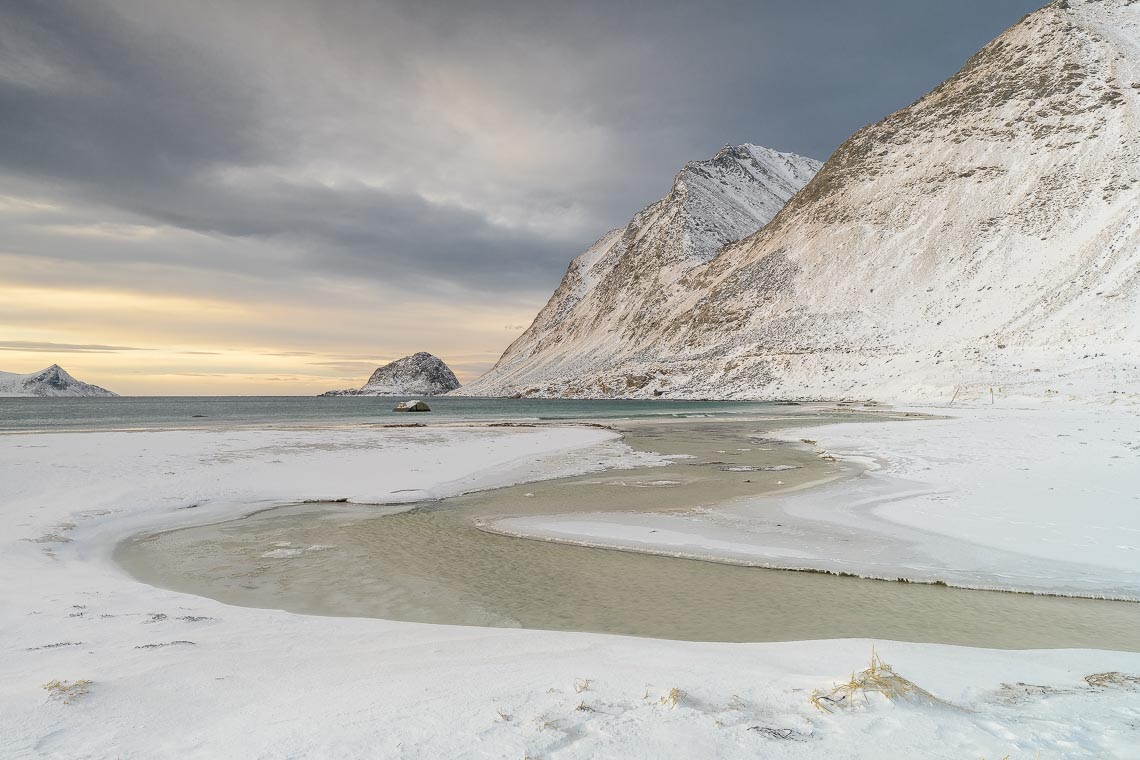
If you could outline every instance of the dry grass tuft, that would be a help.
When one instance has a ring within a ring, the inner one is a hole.
[[[783,740],[798,740],[803,736],[791,728],[780,728],[761,726],[752,726],[747,729],[749,731],[755,731],[760,734],[768,737]]]
[[[1046,685],[1030,684],[1022,682],[1017,682],[1012,684],[1006,683],[1001,684],[995,695],[1002,702],[1014,704],[1035,699],[1076,693],[1077,689],[1071,688]]]
[[[835,708],[852,705],[855,695],[862,694],[866,700],[868,693],[878,693],[891,700],[900,700],[916,704],[949,704],[894,672],[890,665],[882,661],[873,647],[870,666],[858,674],[853,673],[848,683],[835,686],[830,692],[822,693],[817,689],[812,692],[810,701],[818,709],[825,712],[833,712]]]
[[[536,718],[535,722],[540,730],[556,730],[560,728],[557,717],[553,719],[543,715]]]
[[[667,706],[671,708],[674,708],[685,699],[685,693],[677,687],[672,687],[669,692],[660,698],[659,703]]]
[[[1092,674],[1084,679],[1089,686],[1093,688],[1105,688],[1109,687],[1128,688],[1136,688],[1140,687],[1140,676],[1127,674],[1115,671]]]
[[[48,691],[50,700],[69,704],[88,694],[93,682],[87,679],[80,679],[75,681],[54,679],[42,685],[42,688]]]

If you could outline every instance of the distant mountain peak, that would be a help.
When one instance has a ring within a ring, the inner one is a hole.
[[[26,374],[0,372],[0,396],[67,397],[111,397],[119,395],[103,388],[77,380],[59,365],[54,363],[40,371]]]

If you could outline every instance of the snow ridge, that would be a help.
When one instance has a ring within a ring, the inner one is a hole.
[[[56,363],[38,372],[26,374],[0,372],[0,397],[114,397],[118,394],[97,386],[77,380]]]
[[[675,262],[706,256],[700,230],[669,236],[655,257],[626,242],[640,230],[660,228],[664,216],[684,219],[687,204],[648,207],[589,269],[594,287],[567,314],[560,310],[563,288],[493,370],[466,389],[470,394],[547,396],[890,399],[935,401],[993,393],[1109,399],[1135,393],[1140,372],[1140,4],[1126,0],[1058,0],[1029,15],[973,56],[961,71],[912,105],[856,133],[840,147],[806,186],[762,230],[688,267]],[[669,198],[691,185],[687,166]],[[729,216],[727,239],[740,229]]]
[[[438,358],[428,352],[420,352],[379,367],[374,371],[367,382],[359,389],[354,389],[327,391],[322,396],[364,395],[368,396],[429,395],[439,395],[460,387],[458,380],[450,368]]]
[[[614,388],[595,383],[590,391],[580,392],[564,387],[582,368],[604,368],[622,343],[634,347],[642,336],[652,335],[654,319],[685,291],[680,284],[684,277],[716,256],[725,245],[738,241],[767,224],[821,166],[816,160],[755,145],[726,146],[708,160],[688,162],[676,176],[669,194],[638,213],[625,228],[610,231],[571,263],[561,284],[527,331],[509,347],[491,372],[459,391],[459,395],[507,395],[536,392],[527,384],[556,382],[541,395],[622,395],[625,381]]]

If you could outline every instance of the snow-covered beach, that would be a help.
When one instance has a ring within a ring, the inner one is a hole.
[[[509,758],[516,760],[742,758],[1140,758],[1140,0],[1035,0],[849,3],[458,3],[304,0],[227,3],[39,0],[0,7],[0,759]]]
[[[275,610],[236,607],[139,584],[109,560],[113,543],[139,530],[232,517],[272,504],[305,499],[399,502],[596,469],[655,464],[653,456],[630,451],[610,430],[559,425],[533,428],[357,428],[66,433],[0,436],[0,478],[7,531],[0,555],[0,578],[6,588],[0,630],[6,652],[0,695],[4,754],[19,757],[297,757],[654,757],[663,754],[724,757],[893,756],[1138,756],[1134,739],[1140,707],[1139,654],[1085,650],[999,651],[878,641],[878,653],[899,672],[947,704],[891,703],[875,696],[828,714],[809,700],[867,665],[873,642],[858,639],[768,644],[705,644],[589,634],[447,626],[297,615]],[[1056,502],[1011,501],[988,537],[1004,531],[1009,550],[1047,565],[1048,557],[1099,565],[1119,580],[1130,568],[1106,545],[1082,554],[1085,537],[1057,513],[1063,497],[1123,493],[1136,476],[1124,457],[1139,438],[1132,412],[1019,411],[1012,417],[980,409],[953,412],[961,440],[1002,427],[1017,436],[1016,415],[1039,414],[1038,436],[1019,442],[1026,462],[1058,450],[1056,435],[1090,434],[1073,442],[1071,470],[1052,465],[1050,486],[1063,491]],[[928,515],[923,522],[967,545],[976,486],[1000,487],[1003,469],[978,473],[952,435],[923,437],[923,422],[846,424],[789,431],[829,451],[877,459],[887,465],[872,478],[919,477],[937,452],[958,452],[961,469],[938,463],[940,506],[963,517],[959,523]],[[1124,496],[1079,511],[1085,523],[1109,528],[1116,546],[1137,524]],[[1109,483],[1095,466],[1111,445],[1119,448],[1121,477]],[[75,698],[42,687],[51,681],[86,681]],[[1057,552],[1032,550],[1056,526],[1061,530]]]
[[[1140,414],[1130,407],[982,407],[960,409],[930,408],[920,410],[938,418],[891,425],[875,421],[789,428],[778,437],[814,448],[820,456],[859,461],[871,468],[859,479],[774,498],[743,500],[721,507],[677,514],[593,514],[502,519],[484,527],[512,535],[767,566],[824,570],[876,578],[936,582],[965,587],[1140,600]]]

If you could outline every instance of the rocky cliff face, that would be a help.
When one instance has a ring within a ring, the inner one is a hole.
[[[416,396],[439,395],[459,388],[460,384],[451,369],[438,358],[428,352],[420,352],[377,368],[362,388],[337,391],[329,391],[320,395],[327,396],[360,395],[381,396],[418,395]]]
[[[607,236],[581,258],[534,325],[470,391],[494,394],[764,398],[837,398],[942,399],[1000,388],[1007,392],[1083,396],[1136,390],[1140,341],[1140,4],[1129,0],[1066,0],[1029,15],[969,60],[961,71],[912,105],[854,134],[765,228],[688,269],[653,270],[646,256],[632,269],[614,268],[604,291],[586,276],[632,232]],[[565,309],[583,289],[598,294]]]
[[[20,374],[0,372],[0,396],[65,397],[114,397],[119,395],[103,388],[77,380],[56,363],[41,371],[28,374]]]

